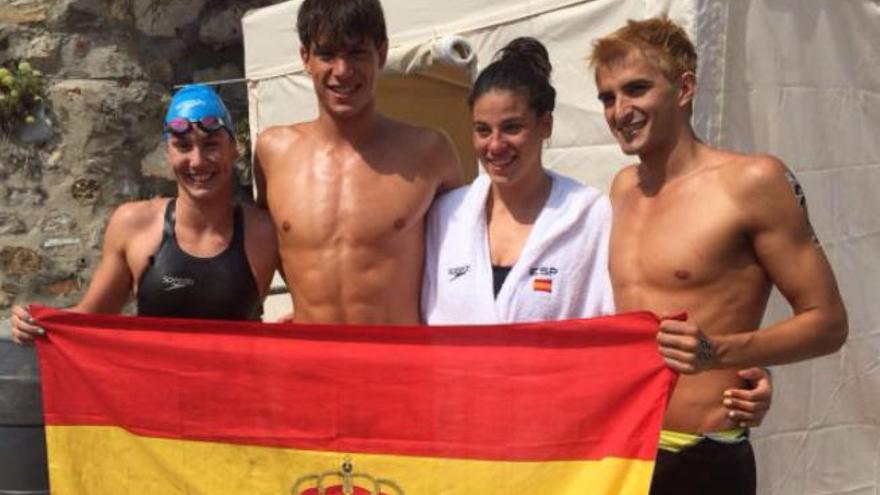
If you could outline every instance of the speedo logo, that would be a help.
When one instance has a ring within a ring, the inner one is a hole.
[[[545,276],[551,276],[555,275],[559,273],[558,269],[554,267],[538,266],[540,267],[533,267],[529,269],[529,275],[534,276],[534,275]]]
[[[464,266],[454,267],[448,269],[448,274],[450,277],[449,281],[451,282],[461,277],[467,273],[470,269],[470,265],[462,265]]]
[[[165,284],[164,291],[172,291],[194,285],[194,280],[190,278],[175,277],[167,275],[162,277],[162,283]]]

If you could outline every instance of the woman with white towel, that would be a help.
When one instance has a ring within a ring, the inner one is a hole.
[[[495,323],[589,317],[613,312],[613,298],[607,267],[607,251],[611,209],[608,199],[598,190],[543,168],[541,156],[543,143],[552,133],[555,92],[549,81],[551,68],[546,48],[534,38],[517,38],[504,47],[495,61],[478,76],[468,101],[472,110],[474,147],[486,173],[478,177],[472,184],[452,191],[437,200],[427,218],[426,241],[426,264],[422,293],[422,316],[428,324]]]
[[[591,317],[613,313],[614,304],[607,264],[611,209],[609,201],[600,191],[543,168],[541,154],[544,141],[551,136],[556,92],[549,81],[551,66],[546,48],[534,38],[517,38],[501,49],[495,61],[479,74],[468,100],[472,111],[474,149],[486,172],[471,184],[450,192],[436,200],[426,219],[426,251],[421,303],[423,321],[429,324],[489,324]],[[751,426],[759,425],[770,403],[770,381],[762,376],[754,389],[737,391],[732,411],[738,421]]]

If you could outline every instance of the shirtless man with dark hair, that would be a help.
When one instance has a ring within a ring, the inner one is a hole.
[[[660,352],[669,366],[682,374],[668,405],[651,494],[680,493],[747,494],[756,491],[753,451],[721,402],[725,391],[742,386],[739,368],[792,362],[835,352],[847,338],[847,319],[832,270],[813,233],[796,191],[800,188],[784,164],[772,156],[740,154],[707,146],[696,137],[689,122],[695,87],[696,53],[683,29],[662,18],[634,22],[596,41],[591,59],[608,126],[625,154],[638,156],[639,162],[619,171],[609,192],[614,212],[610,245],[610,268],[617,310],[647,309],[666,316],[686,310],[688,320],[664,319],[657,336]],[[759,330],[771,287],[776,286],[792,307],[794,316]]]
[[[382,10],[377,0],[306,0],[299,9],[297,27],[302,44],[301,55],[305,70],[312,77],[320,113],[315,121],[271,128],[261,132],[256,145],[258,201],[268,208],[276,226],[283,272],[294,302],[294,322],[417,324],[424,249],[424,215],[438,192],[460,184],[459,161],[448,138],[439,131],[412,126],[381,115],[375,111],[374,93],[379,72],[384,64],[388,47]]]

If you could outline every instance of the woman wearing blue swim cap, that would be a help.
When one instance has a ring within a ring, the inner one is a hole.
[[[238,155],[231,116],[219,96],[207,85],[190,85],[181,89],[173,96],[164,119],[163,132],[168,160],[177,182],[177,197],[123,203],[112,215],[106,228],[102,256],[84,296],[71,310],[83,312],[112,313],[120,312],[132,295],[136,295],[138,315],[224,319],[259,319],[262,304],[278,261],[276,238],[271,220],[266,212],[250,205],[235,205],[232,198],[233,165]],[[16,306],[12,313],[13,339],[19,343],[28,342],[43,332],[24,307]]]

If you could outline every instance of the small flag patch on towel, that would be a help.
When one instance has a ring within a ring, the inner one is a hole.
[[[552,291],[552,279],[548,278],[534,278],[532,282],[534,292],[535,291],[539,291],[551,293]]]

